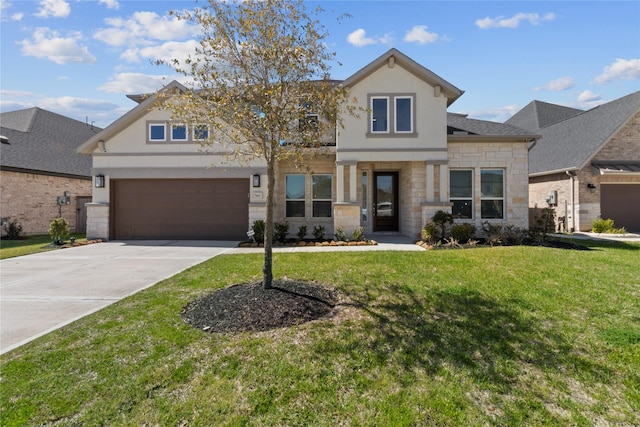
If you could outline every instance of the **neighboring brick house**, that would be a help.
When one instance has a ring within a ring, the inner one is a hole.
[[[91,160],[84,156],[76,153],[77,146],[101,130],[95,127],[49,111],[35,107],[0,114],[1,135],[4,136],[0,154],[0,216],[4,219],[16,220],[22,225],[24,234],[47,234],[52,220],[61,214],[67,220],[71,231],[84,232],[86,224],[86,211],[84,205],[91,198]],[[69,199],[69,204],[58,205],[58,197],[65,197],[65,191]]]
[[[529,152],[529,203],[532,210],[547,207],[547,200],[555,198],[556,215],[565,221],[557,221],[556,226],[561,229],[583,231],[591,230],[593,220],[599,217],[613,219],[616,227],[624,227],[630,231],[640,231],[640,92],[636,92],[586,111],[535,101],[531,102],[506,122],[542,135]]]
[[[454,213],[457,221],[474,223],[479,229],[483,221],[528,228],[528,147],[536,138],[535,134],[510,125],[470,119],[463,115],[447,114],[447,108],[464,93],[459,89],[395,49],[391,49],[340,84],[349,89],[349,97],[358,99],[364,113],[357,117],[347,116],[332,142],[323,148],[323,153],[306,164],[308,172],[283,164],[277,164],[274,221],[290,223],[290,235],[295,236],[299,226],[306,225],[310,235],[313,227],[323,225],[329,237],[339,228],[349,235],[360,226],[369,237],[379,232],[397,233],[417,238],[423,225],[440,209]],[[188,124],[172,122],[169,110],[157,109],[158,95],[132,98],[140,104],[79,147],[78,152],[93,156],[93,172],[105,177],[105,187],[93,189],[93,202],[88,205],[87,236],[108,239],[246,239],[246,232],[255,219],[265,219],[266,165],[257,160],[248,165],[227,163],[220,167],[206,168],[224,157],[217,144],[206,154],[202,152],[194,129]],[[186,88],[173,81],[162,90],[162,95]],[[195,124],[201,133],[202,124]]]

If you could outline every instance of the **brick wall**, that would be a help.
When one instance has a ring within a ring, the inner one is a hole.
[[[49,226],[52,220],[58,217],[59,210],[56,201],[58,196],[62,196],[65,191],[70,192],[70,205],[62,205],[62,217],[68,221],[70,231],[75,231],[76,215],[76,196],[91,196],[91,179],[85,180],[7,171],[0,171],[0,216],[15,219],[22,224],[24,234],[48,234]]]

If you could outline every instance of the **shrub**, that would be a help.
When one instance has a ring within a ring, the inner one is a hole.
[[[364,231],[362,227],[359,227],[358,229],[354,231],[353,236],[353,240],[357,242],[363,241],[364,239]]]
[[[285,222],[282,224],[276,222],[275,224],[274,222],[274,240],[283,243],[285,242],[288,234],[289,227],[289,223]]]
[[[347,241],[346,234],[345,234],[343,229],[339,228],[337,228],[335,232],[335,237],[336,241]]]
[[[253,222],[252,229],[254,232],[254,240],[259,243],[264,243],[265,224],[264,220],[257,220]]]
[[[314,225],[313,231],[312,233],[315,239],[320,240],[324,240],[325,228],[323,225],[316,225],[315,227]]]
[[[426,242],[430,244],[434,244],[438,242],[440,237],[439,232],[438,226],[433,222],[429,222],[424,227],[421,232],[421,239]]]
[[[492,224],[488,222],[482,223],[482,228],[485,235],[486,240],[491,246],[503,244],[504,239],[503,238],[502,228],[503,228],[501,224]]]
[[[592,231],[595,233],[606,233],[621,234],[626,232],[626,229],[623,227],[619,228],[615,228],[613,219],[606,219],[598,218],[592,221]]]
[[[298,241],[302,241],[306,237],[307,231],[307,226],[305,225],[301,225],[298,230],[297,237]]]
[[[1,224],[3,228],[7,234],[6,239],[11,240],[17,240],[23,238],[23,228],[21,224],[15,219]]]
[[[446,230],[447,226],[453,224],[453,214],[440,210],[433,215],[432,219],[433,223],[440,227],[441,234],[440,237],[444,239],[446,236]]]
[[[50,226],[49,233],[53,241],[57,245],[62,245],[65,240],[69,238],[69,234],[68,225],[64,218],[56,218],[51,222]]]
[[[526,230],[516,227],[512,225],[508,225],[502,229],[502,239],[504,244],[511,245],[522,245],[529,236]]]
[[[466,243],[473,238],[476,232],[476,228],[474,224],[466,223],[456,224],[452,225],[450,232],[450,236],[458,242],[461,243]]]

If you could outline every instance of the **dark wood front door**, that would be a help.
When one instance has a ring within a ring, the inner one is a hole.
[[[398,231],[399,208],[398,199],[398,172],[374,172],[374,203],[373,207],[374,221],[374,231]]]

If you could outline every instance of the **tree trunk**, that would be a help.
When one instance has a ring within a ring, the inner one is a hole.
[[[269,289],[272,287],[273,275],[272,269],[273,259],[272,251],[274,227],[273,216],[274,201],[273,199],[275,183],[275,159],[271,155],[267,162],[267,191],[266,214],[264,240],[264,256],[263,279],[263,285],[264,289]]]

